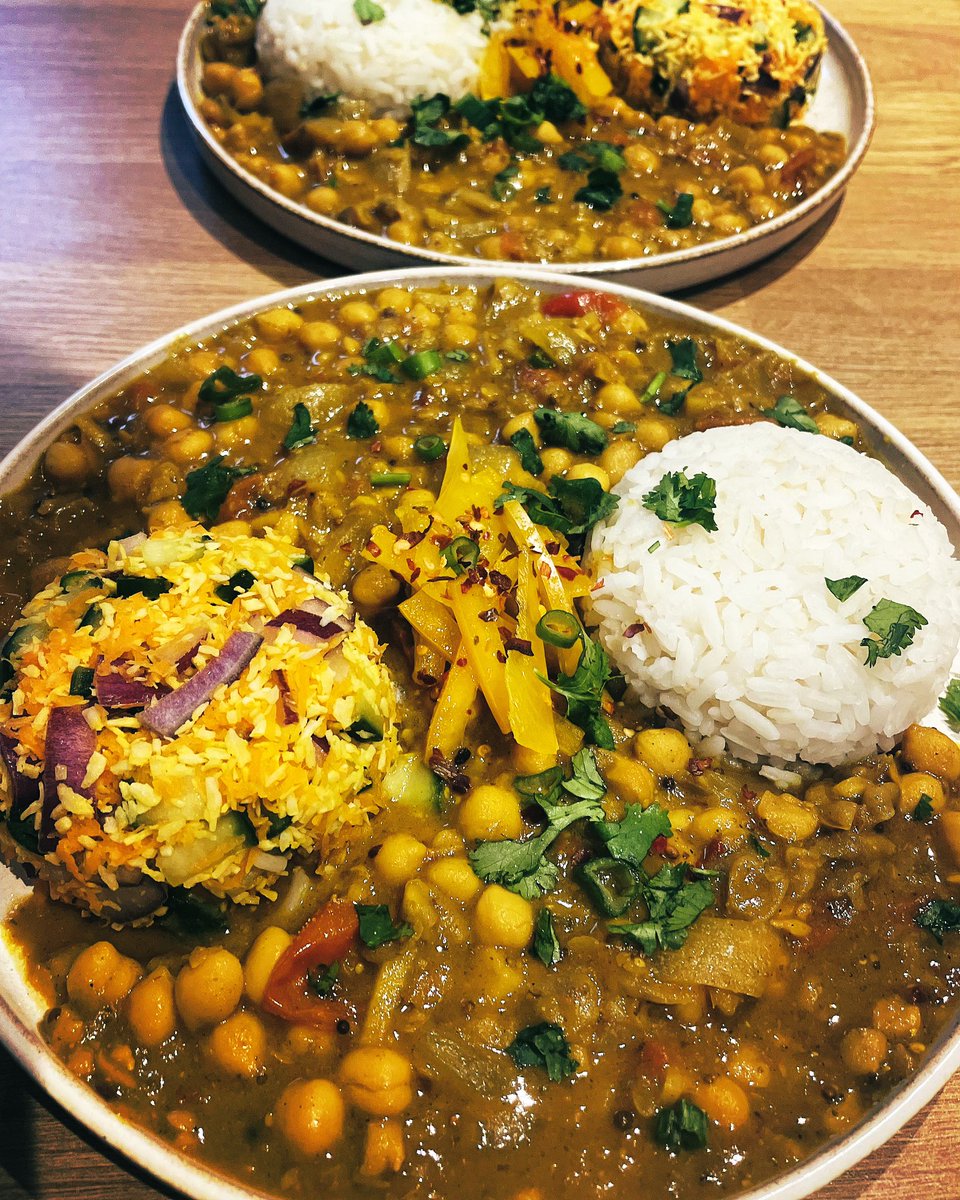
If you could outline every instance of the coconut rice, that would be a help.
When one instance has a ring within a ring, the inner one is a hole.
[[[378,782],[395,755],[395,695],[375,634],[352,614],[346,599],[308,571],[300,550],[273,533],[261,538],[195,527],[156,533],[73,555],[67,571],[27,604],[12,634],[14,675],[6,685],[0,723],[9,782],[2,799],[18,855],[36,866],[55,894],[110,919],[142,919],[162,911],[170,889],[203,888],[216,897],[247,904],[275,895],[274,884],[294,855],[316,855],[323,863],[341,860],[353,830],[364,826],[379,802]],[[224,664],[239,641],[247,651],[228,674]],[[87,745],[78,763],[70,743]],[[211,672],[225,681],[204,689]]]
[[[439,0],[382,0],[383,18],[363,25],[351,0],[268,0],[257,24],[257,56],[267,78],[297,81],[308,100],[335,92],[360,100],[366,100],[385,113],[405,114],[415,98],[441,92],[456,99],[477,88],[480,61],[488,44],[480,12],[461,14]]]
[[[908,725],[930,713],[948,676],[960,637],[960,570],[946,532],[929,508],[880,463],[837,441],[761,422],[747,427],[719,428],[678,439],[638,462],[614,489],[621,499],[617,513],[594,531],[589,565],[600,581],[591,599],[601,641],[642,704],[667,710],[712,753],[725,749],[746,760],[840,764],[891,746]],[[704,473],[716,482],[715,533],[695,524],[681,528],[661,521],[642,501],[667,472]],[[928,621],[901,652],[866,665],[864,616],[883,598],[910,605]],[[845,600],[836,599],[825,583],[857,575],[867,581]]]

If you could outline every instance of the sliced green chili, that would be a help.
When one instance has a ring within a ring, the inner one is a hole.
[[[89,698],[92,694],[94,675],[94,668],[79,666],[73,670],[71,675],[69,695]]]
[[[445,455],[447,448],[442,438],[437,435],[422,435],[416,439],[413,445],[414,451],[420,459],[426,462],[436,461]]]
[[[575,876],[591,901],[602,914],[613,917],[623,915],[635,900],[639,890],[639,880],[635,871],[626,863],[613,858],[595,858],[577,868]]]
[[[541,617],[536,626],[536,633],[542,641],[552,646],[562,648],[570,648],[580,639],[581,629],[580,623],[574,615],[562,610],[550,610]]]
[[[445,563],[459,576],[477,564],[480,553],[477,543],[468,537],[462,536],[453,540],[441,553]]]
[[[441,369],[442,363],[440,353],[435,350],[426,350],[412,354],[401,362],[401,368],[407,375],[416,380],[421,380]]]
[[[249,415],[253,412],[252,401],[247,397],[240,397],[217,405],[214,411],[214,420],[219,423],[235,421]]]

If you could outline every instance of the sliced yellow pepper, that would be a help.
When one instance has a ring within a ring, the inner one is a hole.
[[[425,743],[427,762],[436,749],[446,758],[451,758],[464,743],[466,730],[469,723],[478,713],[477,696],[477,684],[468,659],[463,650],[458,650],[448,672],[432,715]]]
[[[550,691],[537,675],[546,676],[547,671],[543,643],[536,635],[535,628],[539,618],[538,591],[532,556],[524,553],[520,558],[517,591],[518,607],[517,636],[530,642],[533,653],[529,656],[513,651],[508,652],[505,675],[509,706],[509,723],[515,739],[519,745],[546,755],[555,757],[559,751]]]
[[[460,584],[456,582],[448,589],[451,605],[462,635],[462,653],[466,654],[473,672],[493,717],[503,734],[510,733],[509,705],[504,670],[505,653],[499,629],[507,619],[499,612],[498,597],[479,583]],[[498,619],[493,621],[482,620],[480,614],[491,609],[498,609]]]
[[[454,659],[461,637],[458,625],[449,608],[426,592],[422,590],[415,592],[399,605],[400,612],[421,637],[443,655],[448,662]]]

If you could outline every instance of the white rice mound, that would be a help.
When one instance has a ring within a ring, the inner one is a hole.
[[[479,12],[461,15],[440,0],[378,0],[385,13],[384,19],[363,26],[354,10],[353,0],[268,0],[257,22],[257,53],[260,66],[268,79],[293,79],[301,84],[308,99],[338,91],[350,98],[367,100],[384,112],[405,114],[414,98],[443,92],[455,100],[476,88],[480,61],[487,45]]]
[[[905,728],[932,711],[950,672],[960,637],[960,568],[946,532],[931,510],[882,464],[837,441],[764,422],[744,427],[718,428],[680,438],[641,460],[618,484],[619,509],[593,532],[589,568],[601,582],[590,601],[603,645],[643,705],[668,709],[710,754],[727,751],[749,762],[840,764],[892,746]],[[716,531],[665,524],[641,502],[667,472],[705,473],[717,482]],[[929,621],[902,653],[866,667],[864,618],[882,597],[912,606]],[[833,597],[824,580],[863,575],[868,581],[843,603]]]

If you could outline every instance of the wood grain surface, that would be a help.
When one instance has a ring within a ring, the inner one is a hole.
[[[337,272],[335,267],[282,239],[237,206],[200,166],[173,90],[173,55],[190,0],[0,0],[0,452],[4,452],[42,415],[115,360],[175,326],[233,302]],[[833,13],[848,27],[870,64],[878,95],[879,127],[872,147],[842,206],[791,249],[758,267],[683,297],[774,338],[835,376],[906,431],[957,486],[960,477],[960,0],[834,0]],[[4,1052],[0,1051],[0,1200],[150,1200],[167,1193],[102,1152],[66,1115],[51,1106]],[[892,1141],[819,1195],[818,1200],[960,1199],[960,1076]]]

